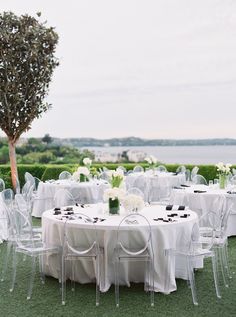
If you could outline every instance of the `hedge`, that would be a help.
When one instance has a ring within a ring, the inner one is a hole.
[[[72,173],[79,166],[71,164],[63,165],[39,164],[33,165],[18,165],[19,178],[21,186],[24,184],[24,176],[25,172],[29,172],[34,176],[44,181],[51,179],[58,179],[59,174],[63,171],[66,170]],[[217,178],[217,173],[215,165],[198,165],[199,169],[199,173],[205,177],[207,181]],[[91,166],[97,169],[104,167],[115,170],[119,166],[125,166],[126,170],[130,170],[134,168],[137,164],[133,163],[103,163],[105,164],[99,163],[95,163]],[[0,176],[5,182],[7,187],[12,187],[11,180],[10,165],[0,165]],[[167,170],[171,172],[175,172],[179,164],[165,164]],[[191,165],[187,164],[186,168],[191,170],[196,165]],[[138,164],[146,168],[149,166],[145,163]],[[236,168],[234,165],[233,168]]]

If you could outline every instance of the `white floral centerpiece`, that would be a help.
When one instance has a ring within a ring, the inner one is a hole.
[[[153,169],[156,165],[157,164],[157,160],[155,156],[151,155],[147,157],[144,159],[149,165],[149,168]]]
[[[111,185],[111,189],[107,189],[104,193],[104,200],[109,202],[109,213],[112,214],[118,214],[120,209],[120,200],[122,200],[125,194],[124,190],[120,188],[123,182],[124,178],[124,174],[122,170],[117,170],[119,171],[108,171],[109,181]]]
[[[144,207],[145,206],[143,198],[141,196],[133,194],[129,194],[125,196],[125,197],[122,201],[122,203],[125,209],[128,213],[133,212],[137,212],[141,211]]]
[[[223,189],[226,187],[227,182],[227,178],[231,171],[232,164],[229,163],[225,164],[223,162],[219,162],[216,166],[219,178],[219,186],[222,190]]]
[[[88,176],[90,175],[90,170],[85,166],[81,166],[73,173],[72,178],[77,181],[84,182],[88,180]]]
[[[83,159],[83,163],[85,167],[86,166],[89,170],[92,164],[92,160],[90,158],[86,157]]]

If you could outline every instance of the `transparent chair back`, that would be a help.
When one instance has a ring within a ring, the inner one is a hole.
[[[176,173],[181,173],[181,174],[186,172],[186,167],[183,165],[179,166],[176,170]]]
[[[149,178],[147,178],[143,175],[141,175],[137,177],[136,178],[133,183],[132,186],[133,187],[137,188],[142,192],[144,197],[144,201],[148,201],[149,187]]]
[[[134,173],[140,173],[144,172],[144,168],[142,166],[138,165],[136,165],[133,170]]]
[[[35,190],[35,178],[28,172],[26,172],[25,175],[25,181],[26,183],[30,183],[31,185],[32,187],[33,185],[33,190]]]
[[[21,192],[21,188],[20,183],[18,177],[16,179],[16,189],[15,190],[16,194],[19,194]]]
[[[72,176],[70,172],[66,171],[62,171],[59,175],[59,180],[67,180],[71,179]]]
[[[154,258],[152,242],[152,233],[150,224],[147,218],[141,214],[135,213],[124,217],[120,222],[117,229],[116,240],[116,245],[114,253],[115,281],[115,288],[116,302],[117,308],[119,305],[119,285],[122,278],[120,275],[121,270],[120,269],[121,262],[133,261],[137,262],[139,261],[146,262],[145,271],[145,275],[144,279],[145,290],[150,290],[151,300],[151,305],[154,306]]]
[[[68,190],[64,189],[61,189],[57,190],[54,196],[54,207],[62,207],[70,205],[75,205],[76,203],[76,202],[73,196]]]
[[[39,178],[35,177],[34,176],[35,182],[35,189],[37,192],[40,182],[41,184],[41,180]]]
[[[207,182],[205,178],[201,175],[198,174],[196,175],[192,178],[192,182],[195,184],[198,184],[207,185]]]
[[[163,165],[159,165],[158,168],[157,166],[155,170],[158,172],[167,172],[167,168]]]
[[[194,176],[196,176],[199,170],[199,167],[196,166],[192,169],[191,174],[191,180],[193,180]]]
[[[0,192],[2,192],[5,188],[5,184],[4,180],[0,178]]]
[[[134,187],[130,187],[127,191],[127,193],[126,191],[127,195],[131,195],[129,194],[135,195],[141,197],[144,201],[144,195],[142,191],[138,188]]]
[[[99,178],[100,176],[100,179],[107,181],[109,181],[110,176],[109,178],[109,172],[107,171],[103,171],[102,173],[101,171]]]
[[[99,297],[100,275],[100,249],[98,240],[98,236],[96,226],[94,220],[88,216],[82,213],[76,213],[69,219],[65,222],[64,227],[63,249],[62,252],[62,304],[65,305],[65,300],[66,296],[65,291],[66,276],[65,275],[67,271],[65,266],[68,261],[65,260],[71,260],[72,262],[71,271],[71,280],[74,280],[74,264],[72,260],[78,257],[93,261],[94,266],[94,270],[96,281],[96,306],[100,305],[99,304]],[[82,230],[79,230],[77,235],[74,235],[71,229],[70,223],[75,221],[81,223],[85,223],[90,225],[91,229],[89,235]]]
[[[12,205],[14,200],[14,193],[12,189],[6,189],[2,191],[1,194],[3,201],[4,202],[7,207],[8,205],[8,207]]]
[[[126,168],[123,166],[117,166],[119,167],[115,170],[119,171],[119,170],[123,171],[124,174],[128,173],[127,172]]]

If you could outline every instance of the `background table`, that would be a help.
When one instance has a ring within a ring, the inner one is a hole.
[[[163,172],[155,172],[155,175],[152,171],[148,171],[144,173],[134,173],[127,175],[125,180],[127,189],[134,187],[138,188],[144,193],[144,197],[145,201],[157,201],[162,199],[168,197],[173,187],[178,186],[186,182],[186,175],[181,173],[176,175],[175,173]]]
[[[83,182],[81,183],[73,181],[67,180],[59,180],[54,182],[41,182],[39,185],[36,198],[34,202],[32,215],[35,217],[41,217],[43,212],[56,206],[60,206],[61,202],[64,205],[68,205],[69,203],[65,197],[60,197],[60,202],[54,201],[54,197],[56,192],[60,189],[65,189],[69,191],[77,202],[85,204],[90,203],[95,203],[103,200],[103,194],[105,189],[109,188],[110,185],[105,181],[101,180],[92,180],[88,182]]]
[[[168,212],[166,211],[164,206],[159,206],[155,206],[145,207],[142,212],[150,221],[152,232],[154,254],[155,292],[170,292],[176,290],[176,277],[182,278],[186,278],[186,267],[180,262],[173,260],[170,267],[170,271],[168,276],[166,276],[167,260],[164,254],[165,249],[173,248],[174,249],[189,243],[190,238],[193,225],[197,222],[197,214],[189,210],[186,212],[191,215],[187,218],[177,218],[177,221],[172,223],[159,222],[153,220],[153,218],[166,216]],[[102,204],[92,205],[86,208],[74,207],[74,211],[85,213],[91,217],[102,217],[107,219],[103,222],[96,223],[99,244],[104,250],[104,256],[101,263],[102,281],[100,288],[102,292],[106,292],[114,281],[114,270],[112,261],[116,242],[116,231],[122,217],[118,216],[101,215],[102,210],[106,207]],[[63,239],[64,221],[60,216],[54,216],[52,210],[44,213],[42,217],[43,237],[46,246],[62,246]],[[122,263],[120,284],[130,285],[130,282],[143,282],[144,265],[141,263],[132,262],[132,264]],[[67,224],[69,232],[75,241],[86,242],[91,241],[91,231],[94,226],[90,223],[82,223],[78,221],[71,221]],[[75,280],[81,283],[87,283],[94,282],[95,276],[93,263],[78,261],[75,266]],[[57,278],[60,271],[60,260],[57,255],[49,255],[45,261],[45,273],[56,278]],[[130,224],[129,239],[135,246],[139,244],[143,230],[147,230],[148,226],[144,226],[140,225],[140,231],[138,235],[132,228]],[[70,277],[71,273],[69,265],[68,266],[67,276]],[[166,290],[166,285],[170,286]]]
[[[200,216],[205,212],[209,211],[209,209],[217,211],[218,198],[222,197],[226,197],[226,203],[225,208],[229,208],[229,206],[233,204],[233,207],[228,219],[227,234],[229,236],[236,235],[236,194],[228,194],[226,189],[220,189],[216,187],[211,187],[204,185],[192,185],[192,186],[180,189],[174,189],[171,196],[170,201],[171,203],[189,206],[190,209],[193,210]],[[194,189],[195,190],[207,191],[203,193],[194,193]],[[203,212],[202,203],[204,202],[205,209]]]

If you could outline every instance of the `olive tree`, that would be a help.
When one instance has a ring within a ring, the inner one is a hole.
[[[50,104],[45,101],[45,97],[47,96],[54,69],[59,64],[58,60],[55,56],[55,51],[58,40],[58,36],[53,27],[47,27],[45,22],[39,22],[40,13],[37,13],[37,18],[27,15],[16,16],[13,12],[4,12],[0,14],[0,127],[5,133],[8,139],[10,162],[13,187],[16,188],[16,181],[18,177],[16,159],[15,147],[17,142],[22,134],[30,129],[32,121],[40,116],[50,108]]]

